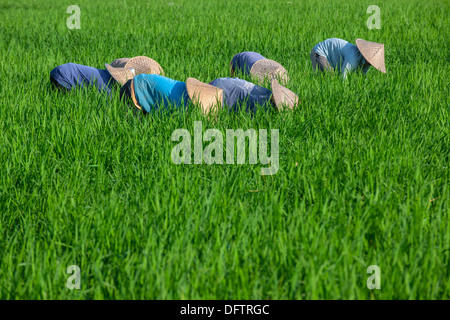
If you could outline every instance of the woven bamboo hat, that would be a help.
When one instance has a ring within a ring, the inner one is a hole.
[[[298,95],[293,92],[285,87],[279,84],[279,83],[276,79],[272,79],[271,84],[272,90],[272,94],[275,104],[277,110],[282,110],[286,108],[289,109],[293,109],[295,105],[297,105],[299,101],[299,99]]]
[[[144,74],[158,74],[162,75],[164,74],[163,70],[159,64],[154,60],[150,58],[143,56],[139,56],[131,58],[122,58],[114,60],[111,64],[105,64],[106,68],[111,75],[116,81],[122,85],[124,85],[128,79],[132,79],[135,75]]]
[[[274,78],[285,84],[289,81],[289,77],[287,72],[285,68],[279,63],[273,60],[269,59],[261,59],[254,63],[250,70],[250,74],[255,76],[262,82],[267,78],[270,80],[274,79]]]
[[[189,97],[193,103],[199,103],[203,112],[205,115],[211,112],[215,108],[217,107],[219,103],[223,103],[223,90],[214,86],[208,84],[200,81],[194,78],[188,78],[186,81],[186,86],[187,92]]]
[[[385,61],[385,57],[384,44],[374,42],[366,41],[362,39],[356,39],[356,45],[359,50],[367,62],[368,62],[375,68],[383,73],[386,73]]]

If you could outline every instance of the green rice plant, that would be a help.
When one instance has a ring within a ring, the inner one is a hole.
[[[448,1],[384,1],[378,4],[381,10],[381,30],[366,28],[368,1],[223,1],[217,0],[127,1],[111,2],[80,0],[81,28],[70,30],[66,26],[68,2],[51,1],[0,0],[0,299],[448,299],[450,295],[449,152]],[[100,68],[117,58],[147,55],[160,63],[168,77],[182,81],[191,76],[207,83],[218,77],[230,76],[229,63],[235,53],[254,50],[284,65],[292,79],[288,85],[303,101],[294,112],[248,114],[220,112],[216,120],[205,119],[191,103],[189,112],[139,117],[119,99],[118,87],[110,98],[89,87],[64,94],[50,88],[49,73],[56,65],[72,62]],[[261,165],[173,165],[171,132],[182,127],[193,133],[194,121],[202,121],[204,133],[207,129],[280,129],[280,169],[275,176],[260,176]],[[387,75],[371,69],[366,77],[354,73],[344,82],[337,76],[313,74],[309,55],[313,45],[331,36],[353,41],[358,38],[385,43]],[[77,264],[81,271],[81,290],[66,288],[68,266]],[[369,290],[366,285],[369,265],[381,267],[381,289]]]

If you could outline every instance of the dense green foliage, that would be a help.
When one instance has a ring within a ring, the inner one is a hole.
[[[66,25],[68,2],[50,1],[0,0],[0,299],[81,299],[120,298],[139,299],[448,299],[450,295],[449,154],[449,96],[448,1],[275,1],[174,0],[170,1],[76,1],[81,9],[81,30],[69,30]],[[220,114],[216,122],[205,119],[197,109],[181,114],[137,117],[120,100],[116,89],[111,99],[90,88],[65,94],[50,89],[49,70],[60,64],[72,62],[100,68],[116,58],[146,55],[161,63],[166,75],[180,81],[192,76],[206,82],[229,75],[229,62],[234,54],[243,51],[256,51],[285,65],[291,77],[288,87],[299,95],[302,103],[294,112],[246,114]],[[280,169],[275,176],[260,176],[261,165],[173,165],[171,133],[179,127],[193,132],[194,121],[203,120],[203,129],[280,129]],[[353,42],[358,38],[385,43],[387,75],[372,69],[365,77],[354,73],[345,83],[340,77],[313,75],[309,54],[315,43],[334,36]],[[81,267],[81,290],[70,290],[65,287],[68,265]],[[367,7],[374,3],[381,7],[381,30],[367,29]],[[378,265],[381,269],[381,290],[367,290],[367,266]]]

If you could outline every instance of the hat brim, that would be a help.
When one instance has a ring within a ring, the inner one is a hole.
[[[132,71],[126,68],[115,68],[108,64],[104,64],[107,70],[115,81],[116,81],[120,84],[123,85],[129,80],[133,79],[134,75]]]
[[[219,104],[223,103],[223,90],[219,88],[206,83],[200,81],[194,78],[188,78],[186,81],[186,87],[188,95],[191,100],[194,104],[199,104],[201,108],[203,113],[206,115],[215,110],[216,110]]]
[[[292,109],[299,103],[299,99],[298,95],[293,92],[280,84],[276,79],[272,79],[271,83],[273,99],[275,104],[276,109],[279,111],[286,109]]]

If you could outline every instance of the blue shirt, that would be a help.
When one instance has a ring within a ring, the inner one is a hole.
[[[235,55],[232,59],[231,63],[234,70],[239,70],[245,74],[248,75],[250,74],[250,71],[254,63],[262,59],[266,59],[265,57],[258,53],[254,52],[243,52]]]
[[[99,91],[104,91],[109,94],[111,90],[112,77],[107,70],[98,69],[91,67],[77,64],[73,63],[68,63],[55,67],[50,73],[54,80],[62,86],[69,90],[73,89],[78,86],[80,87],[84,87],[84,85],[95,85]]]
[[[350,43],[344,40],[336,38],[330,38],[319,43],[314,46],[314,51],[321,56],[326,57],[331,66],[337,71],[342,73],[343,78],[345,79],[348,73],[355,70],[359,67],[362,67],[362,72],[367,73],[370,66],[363,66],[366,62],[366,61],[357,47],[357,46]]]
[[[209,83],[212,85],[221,88],[224,92],[224,104],[228,107],[228,111],[238,111],[241,104],[246,103],[246,112],[255,112],[258,104],[265,109],[269,106],[272,93],[269,89],[259,86],[247,81],[237,78],[218,78]]]
[[[186,88],[185,82],[178,81],[155,74],[141,74],[134,77],[134,84],[135,98],[145,113],[162,108],[166,108],[170,105],[177,107],[187,106],[190,100]]]

